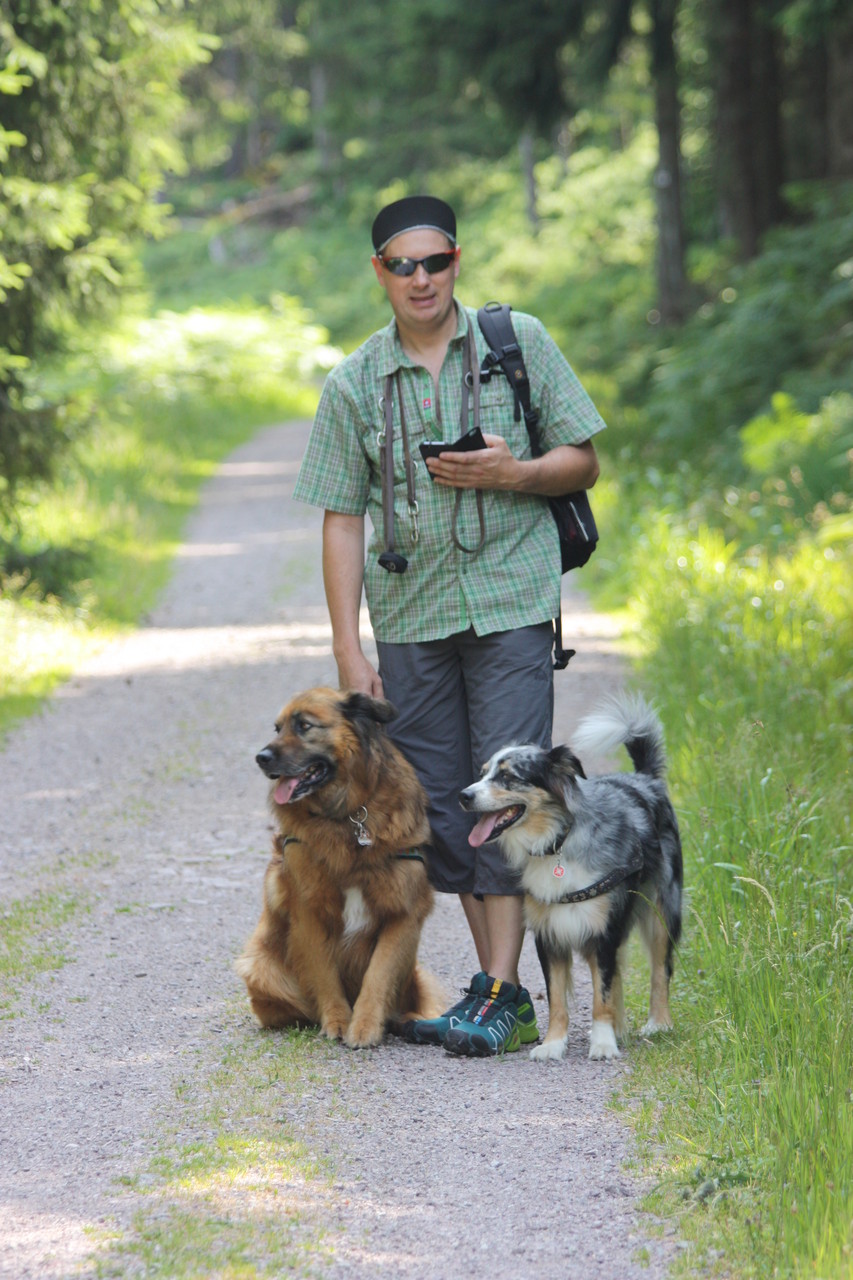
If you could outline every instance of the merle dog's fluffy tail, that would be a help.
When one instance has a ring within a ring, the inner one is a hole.
[[[605,754],[621,744],[625,746],[637,772],[657,778],[663,777],[666,766],[663,730],[659,719],[653,708],[639,695],[621,695],[609,699],[601,704],[599,708],[581,722],[572,738],[572,745],[575,750]]]

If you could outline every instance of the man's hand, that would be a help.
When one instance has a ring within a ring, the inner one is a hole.
[[[376,698],[384,697],[383,683],[376,670],[361,652],[344,657],[340,656],[336,658],[340,688],[363,693]]]
[[[461,453],[443,453],[426,464],[435,482],[450,487],[461,489],[504,490],[551,497],[593,487],[599,474],[599,465],[591,440],[578,445],[558,445],[538,458],[516,459],[503,436],[483,434],[488,448]]]
[[[442,453],[437,459],[428,459],[427,466],[434,480],[449,487],[465,489],[499,489],[510,490],[518,487],[521,476],[521,465],[511,452],[505,439],[501,436],[483,434],[488,448],[461,453]]]

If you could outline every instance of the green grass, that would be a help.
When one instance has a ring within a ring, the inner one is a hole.
[[[84,392],[93,405],[93,423],[67,457],[60,481],[48,493],[35,493],[21,512],[21,528],[14,535],[13,567],[6,570],[0,602],[0,732],[28,712],[89,653],[105,643],[120,628],[133,625],[156,598],[168,578],[185,522],[196,503],[199,490],[219,461],[261,425],[312,415],[321,374],[335,357],[324,335],[291,300],[278,296],[265,308],[195,308],[182,315],[165,312],[151,318],[130,318],[110,335],[88,335],[87,343],[54,377],[54,393]]]
[[[312,1154],[286,1115],[301,1094],[326,1078],[325,1062],[336,1049],[311,1032],[263,1033],[239,1016],[236,1002],[231,1011],[229,1038],[200,1089],[197,1077],[177,1087],[181,1138],[164,1133],[160,1150],[145,1173],[123,1184],[143,1199],[130,1231],[106,1237],[92,1261],[98,1277],[119,1277],[130,1273],[165,1280],[259,1280],[263,1277],[311,1276],[322,1272],[321,1263],[330,1256],[330,1242],[321,1223],[330,1189],[331,1169]]]
[[[69,961],[68,949],[70,945],[65,927],[86,908],[84,900],[65,891],[55,892],[42,891],[25,897],[8,901],[0,912],[0,1018],[14,1017],[27,983],[35,975],[60,969]]]
[[[636,1052],[629,1093],[639,1107],[631,1109],[660,1179],[651,1207],[678,1216],[680,1230],[693,1246],[681,1260],[682,1275],[699,1265],[716,1275],[840,1278],[853,1273],[853,1186],[848,1175],[853,1159],[853,1032],[853,862],[850,838],[851,589],[848,558],[805,538],[784,553],[739,555],[717,530],[699,523],[687,528],[683,516],[657,512],[633,519],[634,552],[623,546],[623,567],[647,647],[637,678],[657,698],[668,731],[672,786],[683,829],[688,906],[675,983],[676,1035]]]

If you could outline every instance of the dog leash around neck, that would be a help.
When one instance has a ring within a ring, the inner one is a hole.
[[[386,375],[381,403],[384,419],[384,428],[378,436],[385,549],[379,557],[379,564],[389,572],[402,573],[408,568],[408,560],[394,549],[394,510],[395,480],[393,450],[394,425],[393,420],[393,395],[396,388],[404,461],[408,509],[412,525],[412,543],[418,543],[418,504],[416,495],[414,463],[408,437],[399,368],[395,373]],[[473,326],[469,317],[463,349],[463,381],[460,402],[460,435],[468,432],[469,396],[473,396],[473,422],[475,429],[480,427],[480,371]],[[460,552],[476,555],[485,544],[485,522],[482,490],[474,490],[479,528],[479,539],[475,547],[467,547],[460,542],[457,535],[457,524],[464,492],[460,489],[456,493],[451,525],[452,542]]]
[[[644,862],[642,854],[638,852],[627,866],[618,869],[583,889],[566,894],[557,899],[549,899],[549,905],[560,905],[576,903],[587,901],[603,895],[634,874],[642,869]]]

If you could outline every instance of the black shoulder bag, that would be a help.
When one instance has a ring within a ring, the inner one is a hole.
[[[523,415],[530,439],[532,456],[539,457],[543,452],[538,432],[539,412],[532,406],[529,380],[523,356],[515,334],[509,305],[490,302],[478,310],[478,322],[491,350],[485,361],[492,370],[499,366],[513,388],[516,421]],[[580,491],[547,499],[557,526],[559,537],[562,573],[584,565],[595,549],[598,541],[598,533],[587,492]],[[561,612],[555,619],[554,667],[563,670],[575,651],[563,649],[561,617]]]

